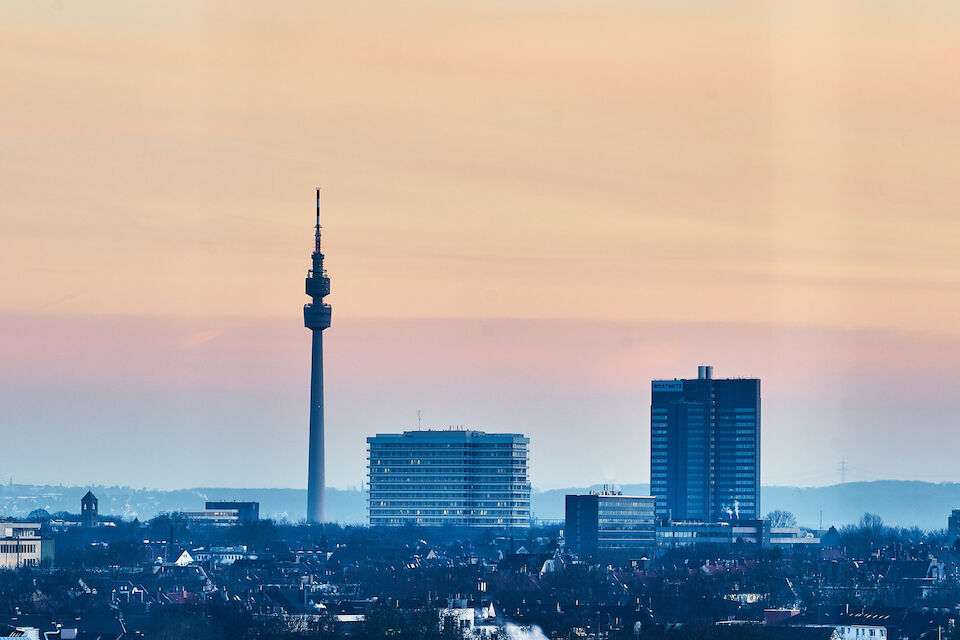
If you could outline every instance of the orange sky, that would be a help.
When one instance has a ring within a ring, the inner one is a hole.
[[[136,319],[192,323],[201,343],[221,336],[226,318],[298,322],[310,247],[314,185],[324,186],[325,245],[333,284],[334,332],[352,319],[442,318],[571,319],[587,322],[726,322],[772,330],[800,327],[956,337],[960,334],[960,216],[956,216],[960,109],[958,7],[953,2],[606,2],[586,1],[342,3],[168,2],[156,4],[55,0],[0,6],[0,186],[0,314],[10,318],[90,316],[108,328]],[[698,362],[686,353],[662,375],[690,375]],[[56,362],[39,332],[37,362]]]
[[[5,6],[0,49],[4,200],[0,231],[0,269],[7,284],[0,311],[61,313],[285,316],[300,303],[314,184],[323,183],[338,317],[473,316],[651,319],[713,319],[954,331],[960,317],[955,176],[960,135],[958,12],[950,3],[731,3],[722,8],[698,3],[417,2],[350,5],[292,2],[267,12],[261,3],[167,3],[126,7],[110,2],[25,3]]]

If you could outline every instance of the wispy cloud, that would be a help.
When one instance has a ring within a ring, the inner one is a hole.
[[[180,345],[180,349],[190,349],[210,342],[220,337],[224,332],[220,329],[208,329],[193,333],[186,338]]]

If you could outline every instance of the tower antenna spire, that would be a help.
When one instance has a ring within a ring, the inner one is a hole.
[[[321,215],[321,190],[318,186],[316,189],[316,215],[315,238],[315,252],[320,253],[321,229],[320,219]]]

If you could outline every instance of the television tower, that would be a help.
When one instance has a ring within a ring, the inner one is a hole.
[[[307,493],[307,522],[313,524],[324,523],[325,517],[324,422],[323,385],[323,346],[322,331],[331,326],[331,306],[323,302],[323,298],[330,294],[330,282],[323,265],[324,257],[321,250],[320,199],[320,188],[316,190],[317,204],[315,234],[315,247],[312,256],[312,267],[308,272],[306,279],[306,293],[313,301],[304,305],[304,323],[312,332],[311,404],[309,430],[308,482]]]

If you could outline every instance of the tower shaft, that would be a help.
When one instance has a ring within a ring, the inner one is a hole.
[[[311,402],[309,433],[308,472],[308,494],[307,517],[309,523],[321,523],[325,521],[325,470],[324,425],[323,376],[323,336],[322,329],[313,329],[312,334]]]
[[[315,247],[312,257],[312,268],[308,273],[306,279],[306,292],[313,300],[304,306],[304,323],[312,332],[311,399],[309,430],[308,460],[307,521],[311,523],[323,523],[325,519],[325,468],[324,435],[323,366],[323,331],[331,325],[331,306],[323,302],[324,297],[330,293],[330,281],[325,271],[323,263],[324,256],[321,251],[320,193],[318,188],[317,193],[317,220],[315,230]]]

